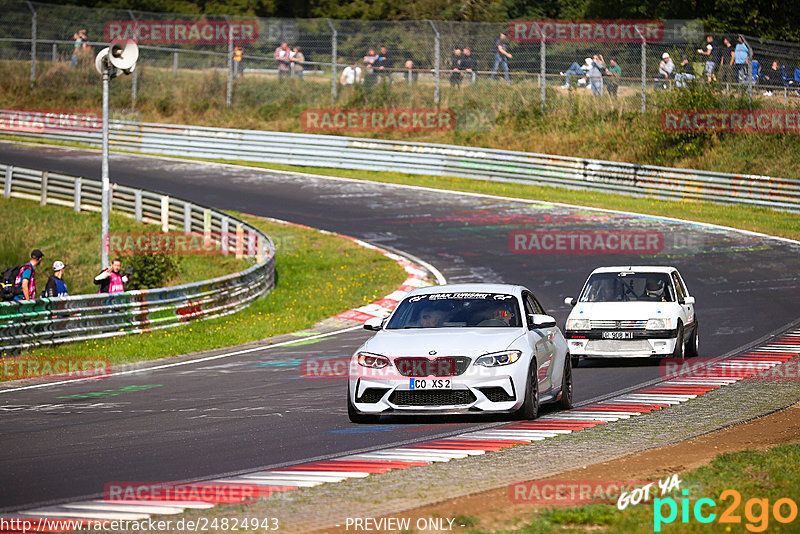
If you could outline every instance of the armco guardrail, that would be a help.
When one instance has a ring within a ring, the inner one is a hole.
[[[189,320],[210,318],[235,312],[274,288],[274,245],[267,235],[243,221],[224,213],[165,195],[114,184],[112,190],[112,212],[126,214],[141,222],[158,224],[164,232],[174,228],[200,233],[206,238],[220,240],[220,252],[252,257],[256,263],[244,271],[212,279],[168,288],[128,291],[123,293],[82,295],[17,302],[0,302],[0,353],[38,345],[45,345],[126,334],[176,326]],[[0,177],[5,198],[14,197],[73,207],[75,211],[100,211],[101,182],[78,177],[0,164]]]
[[[206,158],[281,163],[285,164],[387,171],[442,176],[446,175],[481,180],[515,182],[601,191],[671,200],[697,200],[754,205],[800,212],[800,180],[795,180],[755,175],[738,175],[540,154],[435,144],[365,139],[340,136],[300,134],[176,125],[111,121],[110,133],[112,148],[145,153]],[[101,145],[100,131],[73,131],[41,127],[39,132],[5,131],[12,135]],[[7,125],[14,111],[0,110],[0,117]]]

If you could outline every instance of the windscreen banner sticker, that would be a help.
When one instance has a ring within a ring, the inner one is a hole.
[[[501,301],[515,298],[511,295],[506,294],[486,293],[465,292],[461,293],[439,293],[424,295],[419,295],[409,298],[409,302],[417,302],[425,300],[431,301],[448,300],[499,300]]]

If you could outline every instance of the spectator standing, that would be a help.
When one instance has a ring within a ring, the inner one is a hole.
[[[290,64],[291,66],[290,50],[287,42],[283,42],[275,51],[274,58],[277,62],[279,77],[280,80],[290,75]]]
[[[462,64],[462,52],[460,48],[455,48],[451,60],[451,72],[449,81],[451,86],[456,86],[460,87],[462,79],[462,75],[461,71],[463,67]]]
[[[367,85],[371,85],[375,83],[377,79],[377,74],[375,70],[375,66],[380,56],[376,54],[374,49],[369,49],[367,53],[364,57],[364,65],[366,73],[364,79]]]
[[[35,269],[40,263],[44,255],[39,249],[34,249],[30,255],[30,260],[19,269],[14,285],[15,291],[14,301],[26,300],[32,300],[36,298]]]
[[[378,58],[375,63],[376,73],[378,80],[391,80],[391,60],[386,46],[379,46],[379,53]]]
[[[741,83],[746,83],[748,80],[748,69],[750,50],[744,42],[744,38],[739,34],[737,44],[734,51],[734,60],[736,71],[737,80]]]
[[[299,47],[295,46],[292,50],[290,56],[292,75],[297,77],[301,80],[303,80],[303,73],[304,69],[303,64],[305,60],[304,55]]]
[[[729,39],[726,36],[723,40],[723,46],[719,68],[720,75],[719,76],[720,83],[730,83],[734,81],[734,48]]]
[[[494,64],[490,79],[494,80],[495,76],[501,66],[503,68],[505,80],[509,83],[511,83],[510,77],[508,73],[509,71],[507,60],[514,58],[507,50],[507,37],[505,33],[501,32],[494,43]]]
[[[476,81],[477,71],[477,62],[475,58],[471,53],[471,49],[468,47],[464,47],[462,55],[462,65],[464,74],[468,84],[472,84]]]
[[[598,54],[595,54],[592,59],[590,68],[588,72],[589,81],[592,93],[596,97],[602,96],[603,92],[603,74],[606,69],[605,62],[602,55]]]
[[[357,61],[353,61],[353,63],[344,68],[340,77],[340,84],[344,86],[351,86],[362,82],[362,69],[357,65]]]
[[[662,54],[662,59],[659,65],[657,88],[666,89],[669,87],[669,82],[674,76],[675,65],[668,53],[666,52]]]
[[[607,82],[608,92],[611,97],[617,99],[617,94],[618,86],[620,82],[622,71],[614,57],[609,60],[609,66],[606,71],[609,78]]]
[[[99,293],[117,293],[125,291],[124,284],[128,282],[130,274],[132,274],[132,267],[126,267],[125,274],[121,274],[121,259],[115,258],[112,262],[111,266],[101,271],[94,279],[94,283],[99,286]]]
[[[44,298],[51,298],[68,296],[68,291],[66,283],[63,279],[63,275],[65,270],[65,264],[61,261],[56,261],[53,265],[53,273],[49,278],[41,296]]]
[[[410,60],[406,60],[404,65],[406,70],[406,80],[409,85],[417,83],[418,77],[418,73],[414,70],[414,66],[413,61],[409,59]]]
[[[88,46],[87,29],[81,29],[73,35],[74,43],[73,53],[72,54],[70,64],[71,67],[75,67],[80,57],[83,53],[84,49]]]
[[[705,57],[705,73],[708,82],[716,80],[715,69],[720,61],[720,50],[712,35],[708,35],[706,38],[706,46],[697,50],[697,52]]]

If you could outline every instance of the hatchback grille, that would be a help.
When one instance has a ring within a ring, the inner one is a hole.
[[[390,397],[389,401],[394,404],[400,406],[443,406],[464,405],[471,404],[476,401],[475,395],[469,390],[405,390],[401,391],[395,390]]]
[[[363,403],[371,403],[371,404],[379,402],[388,390],[384,388],[367,388],[357,400],[358,402]]]
[[[515,400],[515,398],[507,393],[504,388],[500,387],[488,387],[484,388],[478,388],[480,392],[484,394],[490,401],[495,402],[506,402]]]
[[[467,369],[471,361],[470,358],[463,356],[444,356],[435,358],[417,357],[399,357],[394,359],[394,364],[400,374],[404,376],[414,377],[437,376],[457,376],[463,374]]]
[[[591,320],[591,329],[646,329],[647,320]]]

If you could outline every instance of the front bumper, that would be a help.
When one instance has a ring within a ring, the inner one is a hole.
[[[673,354],[677,340],[677,330],[587,330],[585,331],[566,331],[565,335],[570,353],[573,357],[592,358],[618,358],[667,357]],[[621,332],[630,332],[632,339],[609,339],[603,338],[603,332],[611,332],[615,334]]]

